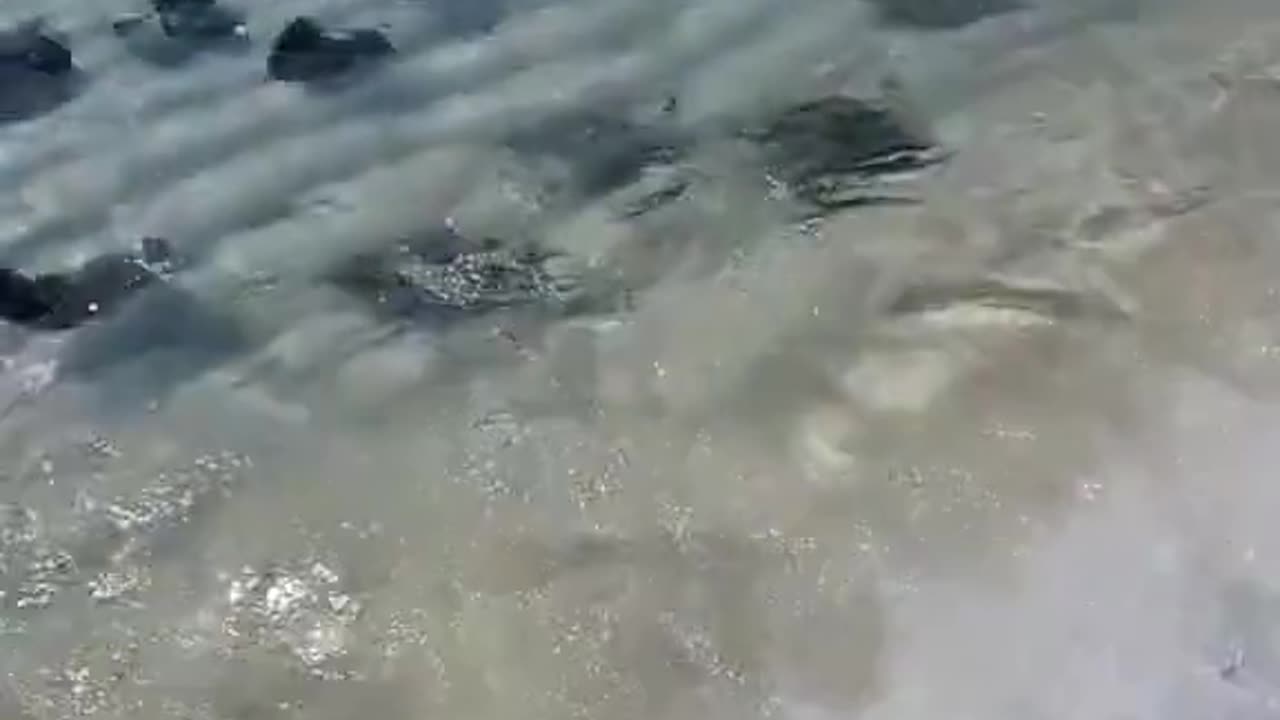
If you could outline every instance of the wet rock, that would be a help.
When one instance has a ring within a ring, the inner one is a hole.
[[[397,317],[409,317],[447,323],[499,309],[525,305],[538,305],[563,308],[573,303],[578,288],[575,280],[553,267],[556,254],[529,247],[509,247],[499,240],[473,241],[451,232],[440,232],[409,242],[401,243],[388,251],[359,255],[345,262],[329,276],[338,287],[373,304],[381,313]]]
[[[23,325],[31,325],[52,314],[54,302],[51,298],[57,291],[59,284],[54,280],[33,278],[11,268],[0,268],[0,316],[11,322]]]
[[[239,39],[247,37],[247,32],[244,15],[241,11],[220,5],[213,0],[154,0],[153,7],[162,30],[170,37],[217,40],[232,38]]]
[[[219,4],[213,0],[154,0],[150,13],[134,14],[119,17],[113,23],[113,30],[124,39],[133,53],[156,64],[178,64],[205,50],[247,50],[249,38],[243,12]]]
[[[167,241],[157,238],[149,238],[144,241],[141,256],[128,253],[109,253],[95,258],[73,272],[29,275],[13,268],[0,268],[0,319],[32,329],[59,330],[75,327],[96,318],[109,315],[135,294],[161,280],[160,264],[153,267],[152,263],[173,263],[174,257]]]
[[[77,272],[64,274],[53,273],[29,276],[12,269],[0,269],[0,317],[11,322],[36,329],[55,330],[72,328],[98,316],[111,312],[116,304],[151,281],[151,273],[135,261],[116,256],[103,256]]]
[[[47,378],[37,380],[42,387],[56,380],[89,381],[94,387],[94,400],[111,410],[137,409],[162,398],[188,380],[244,351],[248,340],[236,315],[169,278],[185,265],[162,238],[145,239],[140,253],[104,253],[72,271],[31,274],[11,268],[0,268],[0,324],[10,324],[16,342],[36,340],[31,335],[75,330],[48,340],[58,348]]]
[[[988,17],[1023,9],[1024,3],[1020,0],[869,0],[876,8],[881,19],[885,24],[931,30],[951,29],[966,26]]]
[[[682,156],[687,143],[682,134],[671,128],[636,123],[627,118],[594,111],[585,111],[556,115],[527,127],[519,128],[507,142],[516,151],[530,155],[555,158],[569,165],[577,191],[588,197],[604,195],[637,181],[647,168],[674,163]]]
[[[940,162],[946,156],[932,139],[910,127],[906,119],[887,106],[844,96],[832,96],[788,107],[764,126],[747,130],[744,134],[761,147],[772,176],[783,184],[799,199],[826,210],[878,202],[897,201],[883,180],[894,175],[922,169]]]
[[[312,18],[303,16],[295,19],[277,36],[268,59],[268,75],[276,81],[310,83],[335,79],[393,55],[396,50],[383,32],[373,29],[327,30]]]
[[[81,84],[83,75],[75,65],[72,52],[68,45],[44,30],[42,22],[34,21],[0,31],[0,121],[9,121],[28,118],[50,111],[73,97]]]
[[[72,53],[68,47],[44,33],[35,25],[26,25],[0,34],[0,61],[6,68],[13,66],[19,67],[53,77],[64,75],[70,72],[74,67]]]

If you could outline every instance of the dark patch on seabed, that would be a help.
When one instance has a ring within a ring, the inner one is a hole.
[[[352,256],[330,270],[325,280],[370,305],[377,316],[440,327],[498,310],[524,306],[565,314],[616,307],[607,282],[585,284],[571,270],[570,260],[546,249],[497,239],[468,237],[448,224],[380,251]],[[944,158],[935,142],[886,105],[844,96],[830,96],[784,107],[742,134],[759,149],[771,174],[786,183],[796,198],[826,211],[882,201],[883,177],[934,165]],[[147,328],[134,348],[139,352],[159,339],[171,344],[192,340],[181,329],[200,313],[199,303],[163,277],[161,267],[178,262],[165,240],[146,239],[141,254],[108,253],[73,271],[32,276],[16,270],[0,270],[0,318],[33,330],[64,330],[87,324],[99,325],[138,297],[160,318],[144,318],[131,308],[128,323],[110,323],[111,332],[137,325]],[[655,164],[677,171],[675,177],[622,214],[636,216],[679,198],[689,187],[675,163],[685,155],[689,137],[663,123],[641,124],[622,116],[596,112],[579,112],[551,117],[515,131],[507,142],[528,156],[560,158],[574,174],[579,193],[591,198],[634,184]],[[326,31],[301,18],[302,30],[310,39],[324,41]],[[85,333],[88,345],[102,345],[103,332]]]
[[[845,96],[830,96],[787,107],[759,126],[747,130],[742,134],[759,145],[773,177],[785,184],[796,199],[825,211],[895,201],[884,179],[893,175],[925,169],[945,159],[945,152],[923,130],[912,127],[903,113],[887,105]]]
[[[993,16],[1012,12],[1027,7],[1022,0],[866,0],[876,7],[881,21],[889,25],[938,30],[959,28]]]
[[[443,31],[449,35],[466,36],[486,33],[494,30],[505,14],[504,0],[443,0],[432,4],[432,10],[436,15]]]
[[[624,116],[589,110],[563,113],[517,129],[507,141],[513,149],[532,157],[549,157],[565,162],[571,168],[575,189],[584,197],[591,198],[605,195],[637,181],[646,167],[670,164],[681,158],[687,149],[689,140],[675,128],[660,124],[638,122]]]
[[[350,257],[331,270],[327,279],[339,288],[367,303],[380,318],[412,321],[437,328],[502,309],[528,307],[563,315],[614,311],[632,288],[613,287],[617,284],[567,273],[569,259],[539,246],[517,245],[497,238],[467,238],[450,226],[394,243],[389,249]],[[945,155],[936,143],[890,107],[845,96],[830,96],[782,108],[759,126],[742,133],[760,149],[772,174],[784,182],[796,198],[825,212],[864,205],[896,202],[889,176],[921,170],[942,161]],[[552,158],[566,164],[578,195],[592,199],[637,184],[648,169],[677,169],[690,141],[686,134],[661,122],[643,124],[617,114],[581,110],[537,121],[512,133],[507,143],[528,158]],[[690,182],[678,174],[622,210],[622,217],[637,217],[682,197]]]

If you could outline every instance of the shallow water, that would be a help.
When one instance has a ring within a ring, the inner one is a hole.
[[[145,298],[113,321],[53,336],[0,336],[0,718],[795,718],[1264,718],[1280,715],[1280,547],[1270,453],[1280,376],[1277,226],[1280,12],[1269,1],[1047,0],[945,28],[881,24],[874,5],[834,0],[506,0],[441,11],[426,2],[284,0],[250,8],[256,50],[158,70],[127,54],[107,26],[128,4],[13,0],[0,13],[13,23],[38,12],[67,34],[91,80],[81,96],[41,118],[0,127],[3,259],[42,270],[162,234],[193,262],[180,281],[200,306],[183,310]],[[635,289],[624,304],[566,318],[515,309],[445,326],[393,326],[318,280],[331,259],[447,223],[470,233],[544,242]],[[705,128],[827,92],[873,93],[887,81],[951,153],[947,163],[903,181],[910,203],[863,207],[818,219],[781,194],[742,145]],[[520,152],[502,138],[562,111],[608,108],[660,114],[674,96],[676,124],[693,136],[684,194],[643,215],[624,212],[647,185],[590,193],[569,180],[590,152]],[[302,11],[336,24],[385,25],[403,56],[356,88],[326,95],[263,81],[263,48],[274,29]]]

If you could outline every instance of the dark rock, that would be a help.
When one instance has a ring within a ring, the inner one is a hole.
[[[559,114],[514,132],[508,142],[513,149],[530,155],[555,157],[567,163],[572,170],[578,191],[589,197],[603,195],[635,182],[648,167],[673,163],[682,156],[688,141],[678,132],[669,128],[640,124],[623,117],[592,111]]]
[[[905,119],[887,107],[844,96],[832,96],[790,107],[763,127],[747,131],[746,136],[758,144],[764,152],[772,174],[781,181],[800,199],[822,208],[834,208],[876,202],[883,197],[876,180],[888,175],[925,168],[941,161],[945,155],[932,139],[909,127]]]
[[[384,34],[374,29],[357,29],[336,31],[326,30],[314,18],[300,17],[294,20],[277,36],[268,59],[268,75],[277,81],[310,83],[338,78],[377,61],[385,59],[395,53],[395,48]]]
[[[243,12],[217,4],[211,0],[156,0],[154,6],[161,27],[165,34],[171,37],[205,40],[242,39],[248,37]]]
[[[6,67],[18,67],[53,77],[61,76],[70,73],[73,68],[73,57],[69,48],[32,26],[7,31],[0,35],[0,62]]]
[[[165,65],[185,62],[200,52],[213,49],[239,51],[247,49],[249,40],[244,14],[238,10],[223,6],[211,0],[153,0],[151,13],[122,16],[113,22],[114,32],[126,40],[134,54],[154,63]]]
[[[575,279],[555,271],[550,265],[556,254],[529,247],[510,247],[496,239],[473,241],[446,230],[412,242],[399,243],[388,251],[358,255],[342,263],[328,278],[339,288],[370,303],[383,315],[446,323],[504,308],[532,305],[565,309],[573,302],[577,288]]]
[[[876,8],[882,22],[889,25],[931,30],[953,29],[965,26],[991,16],[1012,12],[1024,8],[1023,0],[869,0]]]
[[[94,319],[111,315],[123,304],[141,291],[163,280],[162,276],[150,267],[147,260],[128,253],[109,253],[96,257],[73,272],[37,274],[33,276],[11,268],[0,268],[0,319],[28,328],[42,330],[62,330],[76,327]],[[148,252],[155,253],[166,242],[150,238],[144,249],[144,255]]]
[[[40,22],[32,22],[0,31],[0,120],[25,119],[51,110],[72,98],[81,85],[82,75],[74,63],[73,54],[67,45],[45,32]]]
[[[94,395],[112,409],[136,408],[159,400],[193,377],[234,357],[239,357],[251,344],[238,318],[216,303],[210,303],[168,277],[169,270],[182,264],[167,240],[147,238],[138,253],[117,252],[102,254],[73,271],[32,274],[0,267],[0,320],[16,327],[15,339],[31,334],[71,331],[58,339],[57,374],[62,380],[87,381],[94,387]]]
[[[10,268],[0,268],[0,318],[22,325],[31,325],[52,314],[65,279],[57,277],[44,276],[39,279],[30,277]]]

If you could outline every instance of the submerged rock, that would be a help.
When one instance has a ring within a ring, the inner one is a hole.
[[[304,16],[295,19],[277,36],[268,59],[268,74],[273,79],[284,82],[315,82],[338,78],[366,65],[387,58],[395,53],[395,48],[383,33],[375,29],[327,30],[312,18]]]
[[[121,16],[112,22],[113,30],[126,41],[136,55],[158,64],[176,64],[189,59],[199,52],[213,49],[242,50],[247,48],[249,38],[244,14],[239,10],[224,6],[212,0],[153,0],[151,12]]]
[[[69,46],[43,30],[42,22],[34,21],[0,31],[0,120],[24,119],[51,110],[73,97],[81,79],[81,74],[75,64]]]
[[[959,28],[989,17],[1022,9],[1025,4],[1020,0],[868,0],[875,6],[882,21],[886,24],[933,30]]]
[[[0,32],[0,63],[5,68],[20,68],[52,77],[62,76],[71,72],[74,66],[72,53],[68,47],[41,31],[37,24],[30,24]]]
[[[440,322],[453,321],[499,309],[525,305],[540,305],[564,308],[576,299],[578,287],[575,279],[557,271],[552,262],[558,255],[533,248],[513,248],[494,238],[476,242],[446,231],[412,242],[401,243],[388,251],[359,255],[346,261],[330,275],[330,280],[345,291],[370,302],[383,314]]]
[[[154,0],[153,7],[163,32],[171,37],[205,40],[242,39],[248,36],[243,12],[219,4],[213,0]]]
[[[918,170],[940,162],[945,155],[934,141],[908,125],[906,119],[885,106],[845,96],[832,96],[789,107],[764,126],[746,131],[745,135],[761,147],[772,174],[800,199],[826,209],[894,200],[883,192],[882,178],[904,172]]]
[[[29,275],[13,268],[0,268],[0,319],[28,328],[43,330],[61,330],[73,328],[96,318],[108,316],[135,295],[163,279],[152,262],[172,262],[172,253],[166,241],[149,237],[143,244],[142,257],[127,253],[109,253],[95,258],[73,272]]]

